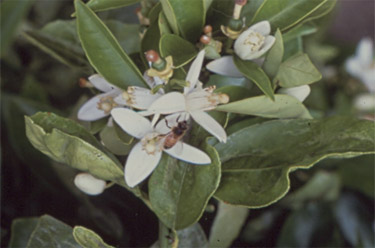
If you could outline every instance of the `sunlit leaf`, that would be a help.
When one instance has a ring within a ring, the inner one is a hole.
[[[73,229],[73,234],[74,238],[78,244],[85,248],[113,248],[113,246],[111,246],[105,243],[101,237],[91,230],[81,226],[75,226]]]

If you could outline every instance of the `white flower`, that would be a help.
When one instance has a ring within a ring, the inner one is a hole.
[[[164,95],[152,103],[144,115],[148,115],[155,114],[155,116],[159,116],[161,114],[168,114],[180,112],[185,112],[200,125],[217,138],[221,142],[226,142],[227,137],[224,129],[217,121],[208,114],[204,112],[216,108],[217,105],[221,103],[227,103],[229,100],[228,96],[224,94],[219,94],[213,93],[214,87],[202,88],[202,84],[198,80],[202,65],[205,53],[203,49],[199,53],[189,69],[186,77],[186,81],[189,82],[189,87],[184,87],[184,93],[176,92],[172,92]]]
[[[295,87],[287,88],[282,88],[278,90],[279,95],[280,94],[284,94],[292,96],[296,98],[301,102],[302,102],[307,98],[311,91],[310,86],[308,85],[304,85]]]
[[[363,38],[359,43],[357,47],[356,54],[348,59],[345,64],[346,70],[353,76],[357,78],[363,82],[369,90],[371,92],[375,92],[375,64],[373,46],[373,41],[369,38]]]
[[[124,131],[140,140],[132,149],[127,159],[125,167],[125,181],[130,187],[134,187],[148,177],[157,166],[162,156],[162,151],[164,151],[173,157],[194,164],[211,164],[211,159],[207,154],[194,147],[180,141],[170,148],[166,150],[163,146],[166,134],[172,130],[168,126],[172,127],[177,125],[177,121],[179,114],[172,115],[166,117],[166,121],[161,120],[154,128],[149,120],[133,111],[125,108],[117,108],[112,110],[111,114],[116,122]],[[181,150],[178,149],[179,146]]]
[[[357,110],[365,112],[370,112],[375,110],[375,94],[373,93],[365,93],[358,95],[354,100],[354,106]]]
[[[153,94],[149,89],[136,86],[131,86],[125,91],[111,84],[98,74],[95,74],[89,77],[89,80],[94,86],[96,88],[104,93],[96,95],[84,104],[78,111],[78,119],[85,121],[94,121],[108,116],[113,108],[123,106],[127,106],[138,109],[143,110],[147,109],[151,104],[165,92],[161,88],[157,93]],[[144,75],[145,80],[151,88],[163,83],[162,79],[156,78],[152,78],[146,75]]]
[[[89,195],[96,195],[101,194],[104,190],[106,186],[106,182],[103,180],[95,178],[95,177],[88,173],[79,173],[81,174],[77,174],[74,180],[74,183],[78,189],[79,189],[83,192]]]
[[[91,76],[90,75],[89,80],[94,86],[96,88],[104,93],[95,96],[89,100],[79,109],[78,114],[78,119],[85,121],[94,121],[105,117],[109,115],[112,108],[119,106],[114,100],[114,98],[121,94],[122,90],[113,85],[108,82],[101,76],[97,74],[95,74]]]
[[[251,60],[256,59],[260,57],[270,49],[273,45],[275,41],[275,37],[270,35],[271,29],[270,23],[267,21],[261,21],[249,27],[246,31],[242,32],[234,44],[234,51],[241,59],[246,60]]]

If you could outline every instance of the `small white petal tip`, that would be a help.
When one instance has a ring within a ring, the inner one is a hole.
[[[97,195],[101,194],[104,190],[106,186],[106,182],[103,180],[95,178],[95,177],[88,173],[79,173],[81,174],[77,174],[74,180],[74,182],[75,186],[83,192],[89,195]]]

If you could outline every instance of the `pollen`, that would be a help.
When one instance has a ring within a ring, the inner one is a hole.
[[[113,97],[109,96],[106,96],[101,98],[97,105],[97,108],[103,110],[106,114],[110,113],[110,112],[114,107],[119,106],[114,102]]]
[[[251,31],[246,38],[243,43],[245,45],[250,46],[250,48],[252,52],[257,51],[259,51],[263,45],[265,41],[265,37],[261,34],[255,31]]]

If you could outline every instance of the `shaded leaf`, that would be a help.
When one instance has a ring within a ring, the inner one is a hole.
[[[81,226],[75,226],[73,229],[73,234],[75,241],[83,247],[86,248],[113,248],[113,246],[111,246],[105,243],[101,237],[91,230]]]
[[[26,128],[26,135],[34,147],[57,162],[65,163],[76,169],[89,172],[96,177],[105,180],[110,180],[123,183],[123,172],[121,166],[115,157],[108,153],[104,152],[100,143],[84,128],[71,120],[63,118],[51,113],[37,113],[31,117],[25,116]]]
[[[287,32],[282,35],[283,41],[286,42],[287,42],[294,39],[298,37],[306,36],[314,33],[317,32],[318,28],[312,23],[303,23],[305,24],[301,24],[291,29]]]
[[[303,104],[295,98],[291,96],[285,95],[275,95],[275,100],[273,101],[265,96],[260,96],[252,97],[238,101],[233,102],[223,105],[218,106],[215,110],[233,113],[251,115],[259,116],[269,118],[311,118],[310,114]]]
[[[321,74],[312,63],[309,58],[307,54],[298,54],[285,61],[281,64],[278,72],[274,80],[277,81],[280,86],[288,88],[291,87],[295,87],[307,84],[310,84],[320,80],[323,76]]]
[[[268,77],[262,69],[255,63],[251,61],[246,61],[241,59],[237,56],[234,56],[234,62],[238,70],[247,78],[253,81],[265,95],[274,100],[274,95],[270,79]]]
[[[373,134],[373,123],[369,121],[358,120],[347,117],[334,117],[320,120],[278,120],[265,122],[242,129],[230,135],[226,143],[215,144],[215,147],[219,153],[222,163],[222,176],[220,185],[215,194],[216,197],[231,204],[242,205],[255,208],[269,205],[284,196],[289,189],[289,173],[299,168],[308,168],[324,158],[331,157],[341,157],[356,156],[374,153],[375,138]]]
[[[176,35],[170,34],[166,34],[161,37],[159,46],[160,48],[160,52],[162,57],[172,56],[173,60],[173,66],[177,68],[182,66],[188,63],[196,56],[197,52],[194,45],[187,41]]]
[[[20,218],[13,220],[11,228],[11,236],[8,247],[26,247],[32,233],[36,227],[39,221],[39,219],[35,217],[30,217],[32,218]]]
[[[100,137],[101,141],[106,148],[114,154],[117,155],[121,155],[123,156],[128,155],[132,147],[132,145],[128,144],[126,144],[118,137],[114,126],[105,126],[103,130],[100,133]]]
[[[201,34],[203,26],[205,22],[205,5],[204,0],[193,0],[195,1],[187,0],[161,0],[163,11],[168,21],[171,28],[176,35],[179,35],[188,40],[192,42],[196,42]]]
[[[178,230],[185,228],[197,222],[203,213],[208,201],[215,191],[218,185],[220,177],[220,164],[215,149],[207,144],[205,151],[211,158],[212,162],[210,165],[192,165],[175,159],[164,154],[158,166],[153,173],[148,183],[149,189],[149,195],[153,211],[164,224],[170,228]]]
[[[140,0],[90,0],[86,5],[96,12],[102,11],[119,8],[134,4],[140,2]]]
[[[140,71],[129,57],[123,50],[118,42],[113,35],[105,25],[95,14],[95,13],[79,0],[75,0],[75,5],[77,17],[77,28],[79,37],[83,48],[91,64],[96,70],[98,72],[111,83],[121,88],[127,88],[127,86],[135,86],[148,87]]]

